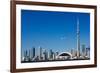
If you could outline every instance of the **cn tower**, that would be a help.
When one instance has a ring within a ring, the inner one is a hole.
[[[80,56],[80,32],[79,23],[79,19],[77,17],[77,58],[81,57]]]

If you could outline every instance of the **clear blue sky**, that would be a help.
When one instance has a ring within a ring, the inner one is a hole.
[[[77,22],[77,18],[79,19],[80,29],[80,41],[81,45],[84,44],[88,47],[89,45],[90,47],[90,14],[88,13],[84,13],[68,12],[63,12],[43,11],[21,10],[21,37],[22,45],[21,43],[22,50],[29,49],[33,48],[31,47],[36,47],[37,49],[40,45],[43,48],[48,50],[51,49],[55,51],[63,52],[64,51],[69,51],[70,49],[75,48],[76,50],[76,44],[77,36],[76,38],[77,34],[76,35],[77,28],[76,30]]]

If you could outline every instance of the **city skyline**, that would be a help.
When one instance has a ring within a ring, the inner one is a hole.
[[[21,25],[22,30],[20,31],[22,31],[22,35],[21,39],[22,41],[22,45],[21,47],[22,51],[28,49],[29,49],[35,46],[37,49],[40,46],[48,50],[51,49],[55,50],[53,51],[58,51],[62,52],[66,50],[67,51],[71,50],[72,48],[76,49],[77,47],[76,48],[77,42],[76,43],[77,39],[77,18],[79,19],[80,29],[80,45],[85,44],[87,48],[88,47],[90,46],[90,14],[88,13],[84,13],[68,12],[61,12],[45,11],[38,11],[26,10],[22,10],[21,13],[21,17],[22,23],[21,21],[22,27]]]
[[[30,49],[26,50],[24,50],[24,54],[25,55],[21,56],[21,63],[30,63],[34,62],[32,63],[37,62],[43,62],[58,61],[68,61],[83,60],[90,60],[90,50],[89,46],[88,49],[85,45],[82,45],[81,49],[80,47],[80,51],[78,51],[75,49],[71,49],[70,52],[69,52],[65,50],[64,52],[54,51],[52,49],[48,50],[43,48],[42,47],[38,48],[38,51],[37,48],[34,47]],[[79,52],[79,56],[78,54]]]

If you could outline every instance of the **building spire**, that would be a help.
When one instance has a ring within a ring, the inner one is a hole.
[[[80,56],[80,35],[79,22],[79,18],[77,18],[77,58],[81,57]]]

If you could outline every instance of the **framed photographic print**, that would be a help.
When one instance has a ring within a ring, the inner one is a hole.
[[[66,69],[79,68],[83,68],[96,67],[97,65],[97,8],[96,6],[88,5],[80,5],[70,4],[50,3],[42,2],[22,1],[11,1],[11,72],[20,72],[33,71],[52,70]]]

